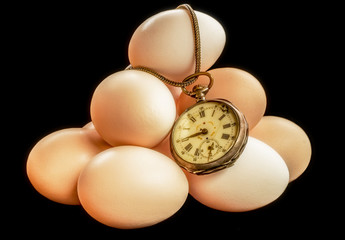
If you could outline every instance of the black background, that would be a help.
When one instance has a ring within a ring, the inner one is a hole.
[[[332,47],[332,41],[324,42],[333,37],[331,27],[337,21],[336,6],[312,2],[302,4],[298,1],[262,3],[246,1],[192,1],[188,1],[194,9],[211,15],[223,25],[227,35],[226,46],[221,56],[212,68],[221,67],[236,67],[246,70],[258,78],[266,90],[268,104],[266,114],[288,118],[301,126],[310,137],[313,153],[309,167],[302,176],[290,184],[284,193],[278,200],[263,208],[245,213],[229,213],[217,211],[206,207],[189,197],[181,210],[168,220],[148,228],[132,230],[121,230],[108,227],[94,220],[79,206],[69,206],[55,203],[38,194],[28,181],[25,170],[26,159],[30,150],[39,139],[52,132],[63,128],[80,127],[90,121],[89,106],[93,90],[106,76],[123,69],[129,64],[127,54],[129,40],[137,26],[147,18],[161,11],[176,8],[182,1],[128,1],[104,4],[97,2],[66,3],[49,1],[34,4],[16,2],[3,8],[2,24],[3,28],[3,72],[8,73],[3,75],[2,108],[6,143],[5,150],[4,184],[6,205],[4,205],[6,228],[15,227],[12,233],[36,237],[73,236],[97,236],[101,239],[123,236],[189,236],[218,235],[224,237],[253,235],[258,236],[280,236],[322,233],[332,234],[338,230],[336,220],[341,208],[336,202],[342,189],[333,190],[332,171],[338,168],[336,159],[330,158],[324,134],[334,122],[325,117],[324,111],[328,106],[324,100],[329,94],[328,87],[333,80],[325,77],[325,67],[329,60],[325,55]]]

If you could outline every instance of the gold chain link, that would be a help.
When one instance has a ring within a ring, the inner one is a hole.
[[[200,74],[201,60],[201,50],[200,35],[198,22],[197,17],[194,11],[190,5],[186,4],[182,4],[177,7],[177,9],[185,9],[188,11],[192,24],[195,49],[194,47],[195,61],[195,72],[193,77],[187,76],[182,82],[178,82],[174,81],[168,79],[162,75],[148,68],[140,66],[136,67],[129,66],[125,69],[131,69],[143,71],[148,73],[156,77],[165,83],[173,86],[178,87],[184,88],[194,83],[198,78]],[[187,93],[189,96],[188,92]]]

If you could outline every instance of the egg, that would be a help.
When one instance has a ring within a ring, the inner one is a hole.
[[[149,18],[140,25],[135,31],[130,40],[129,45],[128,52],[130,64],[134,67],[141,66],[149,68],[174,81],[181,81],[186,77],[194,73],[195,69],[195,48],[192,24],[189,14],[185,9],[175,9],[161,12]],[[212,17],[199,11],[195,11],[198,21],[200,34],[201,50],[201,71],[205,71],[214,64],[221,54],[225,45],[226,38],[224,29],[220,23]]]
[[[250,135],[264,142],[269,145],[277,151],[282,157],[285,161],[288,167],[290,174],[290,182],[296,179],[305,171],[309,164],[311,157],[312,150],[310,141],[307,135],[302,128],[293,122],[287,119],[281,117],[273,116],[264,116],[255,128],[250,131]]]
[[[183,172],[178,165],[163,154],[147,148],[135,146],[119,146],[107,150],[95,156],[84,169],[79,177],[78,186],[78,194],[82,205],[88,214],[98,221],[111,227],[125,229],[141,228],[153,225],[167,219],[178,211],[184,203],[188,195],[188,182]]]
[[[161,153],[165,155],[171,159],[174,159],[171,153],[170,144],[170,138],[171,134],[169,134],[164,140],[154,147],[152,149]]]
[[[82,128],[91,129],[95,129],[93,124],[91,120],[90,122],[89,122],[82,127]]]
[[[164,139],[168,134],[174,122],[176,114],[176,108],[174,98],[168,89],[159,79],[148,73],[137,70],[123,70],[115,73],[109,76],[98,85],[92,97],[90,110],[91,114],[91,118],[95,128],[105,141],[114,146],[119,145],[136,145],[150,148],[156,145]]]
[[[190,194],[198,201],[207,206],[218,210],[230,212],[240,212],[253,210],[265,206],[278,198],[283,193],[287,186],[289,181],[289,171],[284,161],[278,153],[265,143],[252,137],[248,137],[248,142],[243,152],[232,167],[207,175],[196,175],[186,172],[190,186]]]
[[[95,130],[76,128],[69,128],[54,132],[41,139],[33,148],[29,154],[27,161],[27,174],[31,183],[38,192],[49,199],[63,204],[78,205],[79,201],[77,194],[77,183],[80,172],[91,159],[94,156],[100,152],[111,147],[101,139]]]
[[[170,140],[171,132],[169,132],[168,136],[155,146],[150,149],[152,149],[161,153],[165,155],[171,159],[173,159],[175,161],[172,155],[170,145]],[[179,115],[176,115],[175,122],[178,119]]]
[[[165,84],[170,91],[175,101],[175,103],[177,102],[178,98],[179,98],[181,93],[182,93],[182,89],[180,87],[176,87],[168,84]]]
[[[206,99],[223,98],[233,103],[245,116],[248,123],[249,129],[251,129],[258,123],[265,113],[267,101],[265,91],[260,82],[251,74],[243,70],[235,68],[219,68],[208,71],[214,79],[214,83],[210,90],[206,95]],[[187,108],[194,104],[195,104],[195,99],[185,94],[181,94],[177,102],[177,110],[179,115]],[[209,81],[208,77],[200,76],[196,83],[204,85],[208,85]]]

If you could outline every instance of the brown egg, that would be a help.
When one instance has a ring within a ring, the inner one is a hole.
[[[311,157],[311,153],[312,151],[310,141],[307,135],[302,128],[297,125],[293,122],[284,118],[279,117],[275,116],[264,116],[254,129],[250,130],[250,135],[264,142],[269,145],[277,151],[282,157],[286,163],[288,167],[290,174],[290,182],[294,180],[300,176],[306,169],[309,164]]]
[[[113,74],[109,76],[100,83],[94,92],[91,103],[91,118],[95,128],[105,141],[114,146],[121,145],[135,145],[147,147],[153,147],[163,140],[168,134],[174,122],[176,115],[176,109],[175,102],[171,93],[167,87],[159,79],[148,73],[137,70],[124,70]]]
[[[172,159],[172,160],[174,159],[171,153],[170,144],[170,138],[171,134],[169,134],[164,140],[154,147],[152,149],[159,152]]]
[[[183,205],[188,195],[188,182],[184,174],[178,165],[167,157],[160,153],[150,149],[136,146],[118,146],[107,150],[95,156],[84,169],[80,175],[78,183],[78,192],[81,203],[85,210],[94,218],[98,221],[106,225],[117,228],[126,229],[138,228],[150,226],[162,221],[168,218],[177,212]]]
[[[101,139],[95,130],[78,128],[70,128],[57,131],[50,134],[39,141],[33,148],[28,156],[27,165],[27,173],[30,181],[36,190],[44,196],[51,200],[61,203],[75,205],[79,204],[79,200],[77,194],[77,182],[80,172],[91,159],[96,154],[111,147]]]
[[[175,161],[171,153],[170,144],[170,140],[171,132],[170,132],[165,139],[155,146],[150,149],[152,149],[161,153],[172,159],[174,161]],[[179,115],[176,115],[176,119],[174,120],[178,119]]]
[[[233,103],[245,116],[249,126],[249,129],[253,128],[260,120],[264,114],[266,109],[266,94],[261,84],[254,76],[247,72],[236,68],[219,68],[208,71],[214,79],[214,84],[206,96],[207,99],[223,98]],[[187,108],[195,103],[195,99],[190,97],[187,95],[182,93],[177,102],[177,110],[179,115]],[[208,85],[210,79],[201,75],[196,83],[199,84]]]

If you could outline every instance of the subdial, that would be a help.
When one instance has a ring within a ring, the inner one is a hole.
[[[216,140],[212,139],[206,139],[201,143],[200,148],[201,156],[207,159],[208,162],[213,160],[215,155],[220,151],[222,147],[219,144]]]

